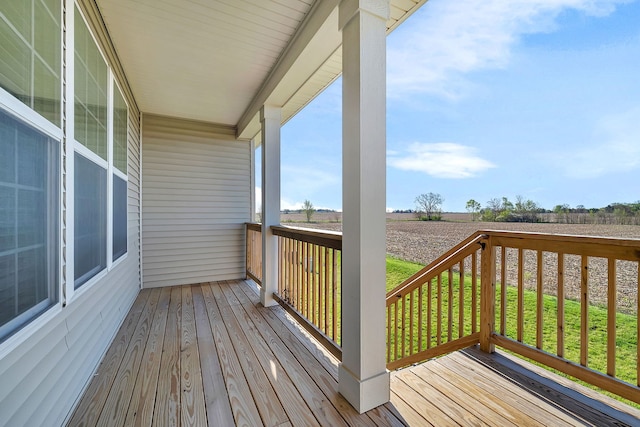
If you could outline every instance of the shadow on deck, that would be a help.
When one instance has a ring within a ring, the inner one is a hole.
[[[69,425],[186,425],[207,426],[248,425],[252,426],[429,425],[561,426],[566,425],[639,425],[639,411],[512,357],[499,353],[489,355],[472,348],[392,373],[390,403],[360,415],[337,393],[338,362],[311,337],[280,307],[263,308],[258,302],[258,290],[252,282],[230,281],[178,287],[142,290],[70,419]]]

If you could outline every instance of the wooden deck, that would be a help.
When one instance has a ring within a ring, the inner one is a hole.
[[[68,425],[147,426],[181,425],[208,426],[246,425],[250,426],[431,425],[559,426],[568,425],[640,425],[640,412],[528,365],[501,354],[489,355],[470,349],[393,373],[391,402],[360,416],[337,392],[337,361],[325,351],[279,307],[265,308],[259,305],[257,288],[251,283],[235,281],[140,291],[139,295],[70,420]]]

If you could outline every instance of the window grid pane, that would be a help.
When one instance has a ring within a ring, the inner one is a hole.
[[[75,12],[75,32],[74,36],[75,44],[74,76],[75,90],[74,98],[75,102],[75,139],[102,158],[107,160],[107,109],[108,73],[107,65],[100,53],[84,21],[76,7]]]
[[[61,13],[59,0],[37,0],[33,2],[21,1],[12,1],[3,6],[0,16],[0,86],[22,102],[46,118],[56,126],[60,126],[61,118]]]
[[[114,84],[114,95],[113,100],[114,104],[113,127],[113,161],[115,167],[125,174],[127,174],[127,123],[128,117],[127,106],[121,93]]]

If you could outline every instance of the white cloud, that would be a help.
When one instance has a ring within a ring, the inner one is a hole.
[[[388,157],[389,166],[404,170],[420,172],[439,178],[450,178],[457,179],[474,177],[496,165],[476,155],[475,148],[454,143],[421,143],[417,142],[410,145],[404,155]]]
[[[302,208],[303,202],[292,202],[283,198],[281,198],[281,210],[297,210]]]
[[[291,202],[291,201],[281,197],[281,210],[289,209],[290,210],[297,210],[302,208],[303,202]],[[256,187],[255,190],[256,212],[261,212],[261,208],[262,196],[261,187]]]
[[[412,34],[395,45],[391,44],[388,53],[388,76],[389,96],[402,97],[412,93],[430,93],[453,99],[459,97],[470,83],[464,79],[464,73],[477,70],[501,68],[508,65],[512,51],[524,34],[552,32],[556,27],[556,19],[560,13],[568,9],[576,10],[590,16],[606,16],[613,12],[617,4],[627,3],[631,0],[430,0],[416,16],[404,24],[406,31]]]
[[[559,167],[564,168],[566,175],[571,178],[595,178],[609,174],[629,172],[640,168],[640,129],[638,125],[640,121],[640,108],[636,108],[620,114],[603,117],[595,126],[594,133],[597,143],[584,146],[575,145],[572,151],[561,153],[556,160]]]

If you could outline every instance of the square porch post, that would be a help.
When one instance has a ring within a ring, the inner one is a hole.
[[[386,238],[386,21],[389,15],[389,0],[342,0],[339,7],[339,25],[342,32],[343,50],[343,244],[342,253],[342,362],[339,368],[339,392],[361,413],[387,402],[390,397],[390,378],[386,366],[385,311]]]
[[[263,257],[262,266],[262,284],[260,294],[260,300],[263,306],[271,306],[278,303],[273,297],[273,293],[277,291],[278,281],[278,243],[277,236],[272,235],[271,226],[280,224],[280,200],[281,196],[280,183],[280,144],[281,108],[266,105],[261,108],[260,112],[262,143],[262,169],[261,173],[262,181],[262,250]]]

